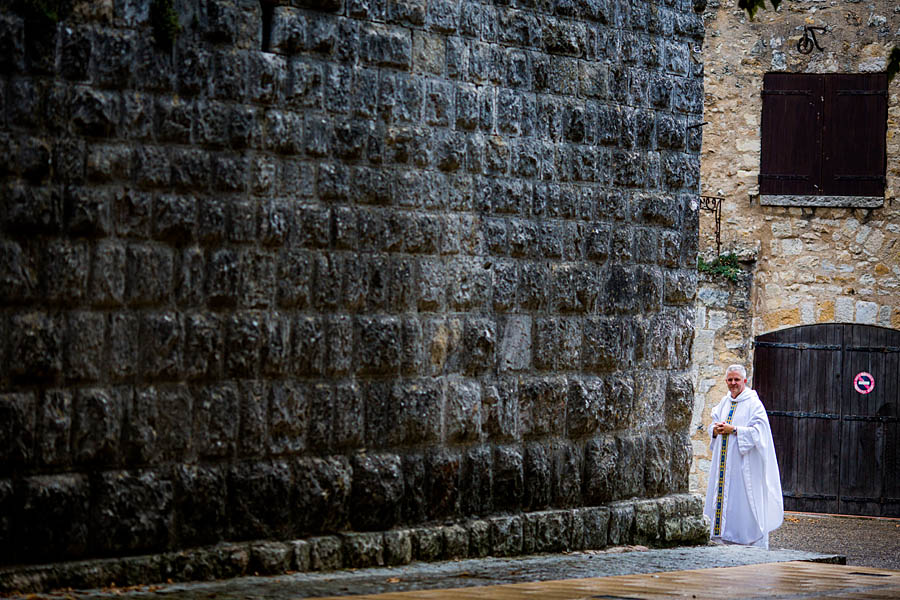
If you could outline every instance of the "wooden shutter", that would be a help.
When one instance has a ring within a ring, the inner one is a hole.
[[[762,118],[761,162],[759,180],[761,194],[785,194],[808,195],[820,194],[819,188],[821,164],[823,99],[824,93],[824,81],[821,75],[807,74],[769,73],[764,76]]]
[[[822,178],[824,194],[843,196],[883,196],[885,184],[887,96],[887,79],[884,73],[866,74],[836,74],[827,76],[825,87],[825,118]]]

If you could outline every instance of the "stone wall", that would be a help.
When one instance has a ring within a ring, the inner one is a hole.
[[[160,553],[229,541],[322,539],[320,568],[418,558],[602,546],[611,542],[677,543],[704,537],[698,506],[676,495],[688,489],[690,404],[700,139],[702,72],[694,51],[704,31],[689,2],[531,2],[311,0],[260,4],[254,0],[175,1],[180,30],[172,48],[151,34],[165,1],[62,2],[61,22],[24,20],[11,2],[0,2],[0,224],[0,559],[5,565],[151,553],[150,575],[124,567],[122,580],[195,575],[190,556]],[[280,545],[276,557],[303,566],[303,550]],[[228,565],[252,565],[227,549],[210,551]],[[600,507],[585,519],[580,507]]]
[[[695,334],[693,346],[692,369],[695,392],[691,425],[693,454],[693,460],[690,473],[690,490],[705,494],[712,456],[709,447],[710,440],[706,428],[711,422],[710,416],[713,409],[728,391],[725,384],[724,369],[731,364],[742,364],[746,366],[752,388],[752,322],[750,306],[753,280],[752,273],[755,261],[753,256],[742,255],[742,270],[735,282],[719,275],[700,273],[696,303]]]
[[[787,0],[777,12],[767,5],[752,22],[731,0],[710,3],[704,15],[708,30],[703,52],[705,68],[705,121],[701,170],[703,193],[726,197],[722,214],[723,248],[748,248],[758,252],[753,301],[753,335],[795,325],[828,322],[856,322],[900,328],[900,262],[896,259],[900,235],[900,206],[895,203],[900,187],[900,140],[896,135],[900,121],[900,78],[889,83],[888,98],[886,191],[883,206],[870,209],[760,206],[758,187],[762,76],[767,72],[852,73],[884,71],[890,47],[900,45],[900,14],[892,1],[828,3]],[[805,26],[825,27],[827,31],[816,36],[824,50],[801,55],[796,47]],[[705,214],[701,220],[701,247],[714,247],[712,218]]]
[[[854,73],[884,71],[889,48],[900,44],[900,15],[894,3],[878,0],[866,3],[843,1],[827,3],[788,0],[775,12],[768,3],[752,22],[733,0],[713,0],[703,14],[707,32],[702,54],[705,70],[704,133],[701,165],[702,193],[724,197],[721,221],[723,253],[736,252],[743,260],[751,281],[710,294],[706,282],[701,283],[694,357],[698,391],[694,414],[695,425],[708,424],[709,412],[725,393],[721,372],[732,362],[744,362],[750,372],[752,360],[751,339],[763,333],[795,325],[834,322],[854,322],[900,328],[900,260],[900,208],[895,201],[900,185],[900,140],[896,136],[900,119],[900,78],[889,83],[888,96],[886,193],[883,205],[875,208],[794,207],[762,206],[759,195],[761,92],[765,72]],[[691,490],[705,490],[707,447],[696,430]],[[711,212],[701,214],[700,248],[710,259],[715,251],[715,224]],[[826,33],[816,33],[823,50],[801,55],[796,48],[805,26],[826,27]],[[731,325],[722,327],[724,314]]]

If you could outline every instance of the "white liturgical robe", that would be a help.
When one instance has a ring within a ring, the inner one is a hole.
[[[712,412],[712,423],[726,421],[737,428],[737,434],[712,436],[712,424],[708,427],[713,460],[711,465],[704,513],[711,519],[711,538],[733,543],[768,547],[768,534],[783,523],[783,501],[779,470],[770,426],[765,409],[756,392],[746,387],[736,399],[727,394]],[[726,444],[723,458],[722,443]]]

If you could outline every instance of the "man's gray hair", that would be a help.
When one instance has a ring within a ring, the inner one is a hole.
[[[725,372],[726,376],[730,372],[738,372],[744,380],[747,378],[747,374],[746,370],[744,366],[739,364],[733,364],[728,366]]]

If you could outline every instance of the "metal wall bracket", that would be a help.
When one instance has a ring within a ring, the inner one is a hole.
[[[716,255],[718,257],[721,253],[721,206],[724,198],[713,196],[705,196],[701,195],[700,209],[712,212],[714,213],[715,221]]]

